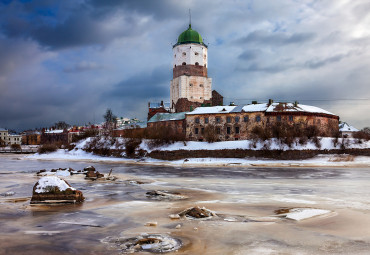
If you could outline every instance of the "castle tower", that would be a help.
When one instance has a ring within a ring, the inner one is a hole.
[[[191,29],[191,24],[189,24],[189,28],[180,34],[176,43],[173,47],[173,78],[171,81],[170,95],[171,111],[176,112],[190,111],[199,106],[204,105],[211,105],[212,93],[212,79],[207,76],[207,66],[208,62],[207,47],[203,42],[201,35],[196,31]]]

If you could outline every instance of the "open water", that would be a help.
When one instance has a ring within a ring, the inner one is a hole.
[[[1,155],[0,160],[0,194],[15,192],[13,196],[0,196],[0,254],[123,254],[122,249],[108,242],[108,239],[133,237],[143,233],[154,234],[166,234],[182,241],[182,246],[178,251],[170,252],[165,254],[370,254],[370,168],[269,168],[237,167],[176,167],[110,163],[28,160],[16,155]],[[118,178],[114,181],[100,180],[95,181],[87,180],[80,174],[65,178],[72,186],[82,191],[87,200],[81,205],[48,206],[30,205],[33,186],[39,178],[35,173],[41,169],[64,168],[69,167],[79,170],[92,164],[100,173],[107,173],[112,169],[112,174]],[[330,214],[299,221],[276,217],[274,211],[298,207],[330,210]],[[191,219],[171,219],[169,215],[179,213],[185,209],[197,205],[214,211],[218,216],[207,220]],[[155,190],[176,192],[189,198],[183,200],[154,200],[146,196],[146,192]],[[157,226],[145,226],[149,222],[157,222]],[[134,254],[151,254],[147,252],[138,252]]]

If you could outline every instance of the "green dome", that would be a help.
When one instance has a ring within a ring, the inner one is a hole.
[[[203,40],[200,34],[196,31],[191,29],[191,24],[189,24],[189,28],[183,32],[179,35],[177,43],[176,42],[175,46],[180,44],[193,43],[200,44],[204,45]]]

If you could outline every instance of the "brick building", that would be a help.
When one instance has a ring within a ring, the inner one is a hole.
[[[252,131],[256,126],[267,129],[272,127],[274,123],[298,124],[302,128],[313,126],[317,127],[321,136],[329,136],[338,131],[339,117],[329,112],[317,107],[294,103],[274,103],[266,104],[253,104],[241,106],[228,106],[200,107],[191,112],[186,113],[186,136],[187,140],[204,141],[204,130],[208,127],[212,126],[219,141],[236,140],[251,139]]]

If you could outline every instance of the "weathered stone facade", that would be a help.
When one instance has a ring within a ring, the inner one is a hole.
[[[218,141],[243,140],[252,138],[252,130],[256,127],[260,127],[264,129],[272,128],[274,124],[278,122],[290,125],[297,124],[302,128],[313,126],[317,127],[321,136],[330,136],[338,131],[339,117],[331,114],[306,112],[269,112],[265,111],[245,112],[241,111],[237,112],[231,112],[226,110],[226,112],[194,114],[190,113],[186,115],[186,136],[187,140],[201,141],[205,140],[205,131],[207,127],[212,127],[216,135]]]

